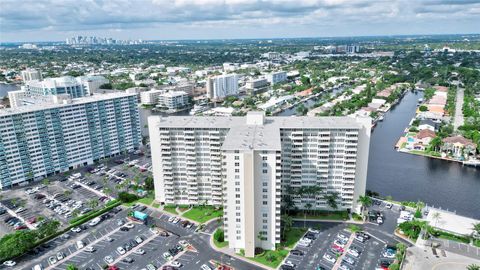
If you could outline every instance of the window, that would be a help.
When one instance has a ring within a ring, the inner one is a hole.
[[[235,194],[236,198],[240,198],[240,194],[236,194],[236,196]]]
[[[264,156],[263,155],[262,160],[266,161],[268,158],[267,156]]]
[[[265,187],[268,186],[268,182],[264,182],[261,184]]]
[[[235,188],[236,193],[237,192],[240,192],[240,188]]]
[[[235,182],[236,187],[237,186],[240,186],[240,182],[236,181],[238,182]]]
[[[238,161],[237,163],[236,161],[235,166],[238,167],[239,165]]]
[[[239,169],[235,169],[235,173],[239,173]]]
[[[263,174],[267,174],[268,170],[267,172],[267,169],[264,169],[263,172]]]
[[[264,217],[268,217],[268,213],[263,213],[262,216]]]
[[[261,190],[264,192],[268,192],[268,189],[263,188],[265,189]]]
[[[235,158],[235,160],[239,160],[239,156],[235,156],[234,160]]]
[[[268,202],[267,201],[263,201],[263,205],[267,205]]]
[[[268,167],[268,164],[267,163],[263,163],[263,167]]]

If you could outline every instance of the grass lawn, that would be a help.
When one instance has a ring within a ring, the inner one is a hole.
[[[154,198],[152,197],[146,197],[139,199],[138,202],[141,203],[145,204],[146,205],[151,205],[154,200]]]
[[[177,215],[178,214],[176,210],[176,206],[166,206],[168,205],[164,206],[164,211]]]
[[[159,208],[160,207],[160,203],[154,203],[151,205],[155,208]]]
[[[223,215],[223,209],[219,209],[217,210],[212,206],[197,206],[186,212],[182,215],[185,217],[198,222],[203,223],[210,220],[215,218],[220,217]]]
[[[219,248],[227,247],[229,243],[228,241],[220,242],[219,242],[215,239],[213,239],[213,241],[216,247]]]
[[[262,254],[256,255],[255,257],[251,258],[246,257],[251,260],[262,264],[273,268],[277,268],[284,258],[288,255],[289,251],[287,250],[267,250],[269,251],[266,251]]]
[[[480,239],[478,240],[474,240],[473,242],[474,246],[476,246],[480,248]]]
[[[290,231],[286,232],[284,241],[281,242],[280,245],[290,248],[290,249],[293,248],[300,238],[304,235],[307,230],[306,228],[291,228]]]
[[[347,220],[348,218],[348,213],[345,211],[333,211],[335,212],[327,211],[316,211],[312,214],[313,213],[308,213],[306,216],[307,219],[329,220]],[[305,217],[303,213],[300,212],[293,216],[295,218],[303,218]]]

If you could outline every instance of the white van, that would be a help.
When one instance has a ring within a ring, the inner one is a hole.
[[[32,266],[32,270],[43,270],[43,266],[40,264],[35,265],[33,268]]]

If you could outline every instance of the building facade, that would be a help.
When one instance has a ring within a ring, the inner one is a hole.
[[[273,72],[266,75],[266,78],[268,82],[272,85],[283,82],[287,80],[287,72],[283,71],[279,71],[277,72]]]
[[[266,117],[261,112],[251,112],[244,117],[149,117],[149,127],[156,200],[166,204],[206,204],[223,207],[225,235],[230,247],[238,251],[244,248],[246,256],[253,256],[255,248],[274,249],[276,244],[280,242],[280,213],[282,198],[289,196],[295,205],[300,209],[332,210],[324,199],[325,195],[338,194],[336,202],[339,210],[347,210],[358,211],[357,198],[365,193],[369,143],[371,122],[370,118],[327,117]],[[322,188],[316,194],[297,195],[298,189],[313,186]]]
[[[238,78],[237,74],[223,74],[225,75],[220,75],[212,77],[207,78],[207,97],[215,100],[222,99],[226,97],[238,94]]]
[[[66,94],[58,96],[52,96],[52,101],[48,103],[40,103],[13,109],[0,110],[0,164],[0,188],[9,187],[40,179],[44,177],[94,163],[95,161],[140,147],[142,137],[140,133],[139,114],[135,95],[120,93],[96,95],[78,99],[72,99]]]
[[[189,98],[188,94],[182,91],[170,91],[159,95],[158,100],[158,104],[157,106],[161,107],[166,108],[169,110],[176,110],[187,107],[189,104]]]
[[[73,98],[77,98],[87,96],[91,94],[86,87],[84,87],[83,83],[73,77],[69,76],[63,76],[65,77],[52,78],[48,78],[44,80],[35,80],[26,82],[25,85],[27,96],[43,96],[54,95],[69,94]]]
[[[34,80],[40,80],[42,79],[42,75],[41,74],[38,70],[34,69],[32,69],[28,68],[28,69],[21,71],[21,76],[23,81],[26,82]]]
[[[140,100],[141,104],[148,105],[155,105],[158,103],[159,97],[159,96],[167,91],[163,90],[151,89],[153,90],[142,92],[140,92]]]

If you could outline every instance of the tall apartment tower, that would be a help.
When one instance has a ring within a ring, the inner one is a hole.
[[[225,75],[220,75],[212,77],[207,78],[206,86],[207,90],[207,97],[214,100],[222,99],[226,97],[238,94],[238,74],[223,74]]]
[[[156,200],[166,204],[205,204],[223,206],[225,235],[230,247],[238,251],[244,248],[246,257],[253,257],[255,248],[274,249],[276,244],[280,242],[280,215],[282,196],[292,196],[295,206],[301,209],[309,208],[321,210],[331,210],[324,198],[325,194],[338,193],[337,205],[339,210],[347,210],[358,211],[357,198],[365,193],[371,118],[329,117],[265,117],[263,112],[249,112],[246,117],[167,117],[153,116],[149,118],[149,127]],[[322,188],[318,194],[299,196],[294,192],[304,186],[318,186]]]
[[[28,68],[28,69],[21,71],[21,76],[23,81],[26,82],[34,80],[42,80],[42,76],[40,72],[38,70],[34,69],[32,69]]]
[[[51,102],[44,102],[16,108],[0,110],[0,188],[9,187],[40,179],[44,177],[93,163],[103,158],[113,156],[137,148],[141,145],[141,136],[136,94],[115,93],[111,94],[97,95],[72,100],[67,94],[52,96]]]

